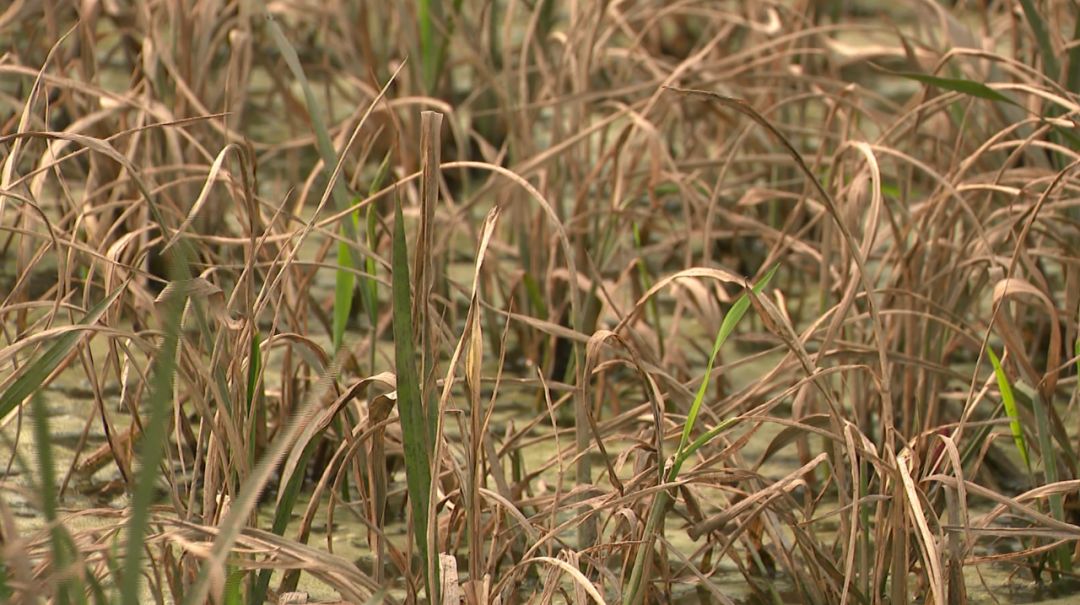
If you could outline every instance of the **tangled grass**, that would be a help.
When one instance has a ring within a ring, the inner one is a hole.
[[[287,602],[299,587],[348,602],[530,603],[565,602],[962,603],[1003,599],[982,572],[1002,568],[1017,582],[1071,592],[1076,580],[1080,339],[1080,20],[1070,0],[882,3],[810,2],[415,2],[387,5],[363,2],[15,2],[0,15],[0,197],[0,454],[0,599],[14,603]]]

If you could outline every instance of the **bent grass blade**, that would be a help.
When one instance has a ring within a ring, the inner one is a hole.
[[[698,438],[691,441],[692,432],[709,386],[709,378],[719,351],[751,305],[749,299],[744,292],[732,306],[722,322],[714,342],[701,384],[698,389],[684,425],[679,445],[664,476],[668,483],[676,481],[683,464],[693,453],[735,423],[735,418],[727,419]],[[630,580],[624,592],[623,605],[637,605],[643,601],[645,594],[645,584],[648,580],[647,568],[652,554],[652,548],[657,532],[662,531],[668,505],[672,502],[668,490],[658,492],[652,504],[641,544],[638,550]],[[776,264],[752,289],[756,293],[762,292],[779,268]]]

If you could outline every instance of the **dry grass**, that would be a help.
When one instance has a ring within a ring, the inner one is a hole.
[[[996,599],[983,571],[1013,571],[1012,583],[1072,591],[1078,552],[1080,309],[1080,24],[1071,0],[889,3],[591,2],[275,2],[264,10],[249,2],[16,2],[0,13],[0,196],[0,441],[0,600],[14,603],[273,602],[301,585],[348,602],[534,603],[565,602],[962,603]]]

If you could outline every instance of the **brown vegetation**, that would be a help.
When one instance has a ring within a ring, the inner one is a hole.
[[[0,600],[11,602],[274,602],[299,586],[348,602],[526,603],[583,602],[963,603],[993,596],[979,581],[985,569],[1017,571],[1015,583],[1070,591],[1076,574],[1080,340],[1080,23],[1072,0],[904,3],[792,2],[314,2],[177,2],[15,2],[0,10],[0,453]]]

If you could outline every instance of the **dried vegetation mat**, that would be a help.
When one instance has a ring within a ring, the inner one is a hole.
[[[0,601],[11,603],[444,603],[664,603],[961,604],[1044,598],[1076,591],[1080,537],[1080,343],[1080,21],[1074,0],[720,2],[467,0],[450,2],[13,0],[0,7],[0,490]]]

